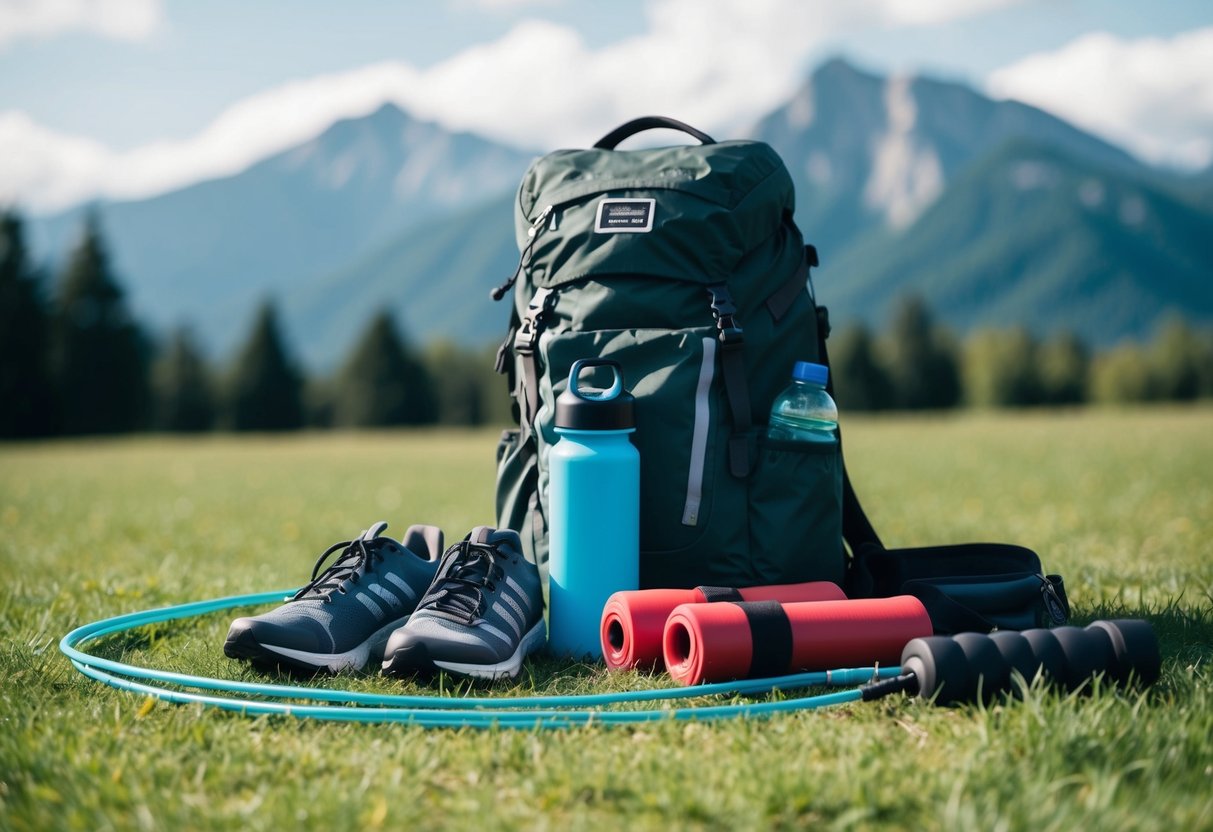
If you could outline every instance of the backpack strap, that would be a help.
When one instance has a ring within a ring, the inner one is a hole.
[[[519,356],[523,371],[518,398],[520,424],[524,438],[529,437],[539,408],[539,375],[537,351],[540,336],[555,305],[556,296],[550,288],[539,288],[532,297],[526,313],[513,339],[513,352]]]
[[[723,379],[732,420],[732,431],[728,446],[730,473],[737,478],[746,478],[750,471],[749,444],[746,435],[752,426],[752,417],[743,349],[744,345],[742,329],[735,320],[736,308],[730,292],[724,283],[706,286],[711,298],[711,307],[718,331]]]
[[[805,245],[805,257],[791,278],[780,288],[766,299],[764,303],[774,322],[778,323],[784,317],[801,294],[806,291],[810,276],[809,269],[819,265],[817,251],[813,245]]]

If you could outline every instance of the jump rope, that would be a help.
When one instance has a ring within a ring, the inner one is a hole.
[[[290,590],[223,597],[111,617],[78,627],[63,637],[59,649],[84,676],[112,687],[178,704],[197,704],[252,716],[273,715],[334,722],[399,723],[436,728],[493,728],[552,729],[594,724],[609,726],[644,723],[664,719],[709,721],[745,717],[755,718],[873,699],[902,691],[948,705],[1017,691],[1016,673],[1029,684],[1036,677],[1075,691],[1098,673],[1117,684],[1149,685],[1158,678],[1160,663],[1157,641],[1147,621],[1100,621],[1088,626],[949,637],[931,636],[902,639],[901,665],[846,668],[725,681],[696,682],[764,669],[809,666],[839,652],[838,638],[850,634],[849,648],[864,647],[868,655],[888,653],[892,620],[903,633],[923,626],[911,604],[900,599],[824,600],[834,595],[823,586],[800,585],[789,588],[796,601],[781,605],[775,588],[706,591],[712,598],[668,594],[685,591],[651,590],[621,593],[623,613],[609,604],[603,618],[607,665],[617,669],[648,664],[658,608],[669,608],[661,640],[667,663],[686,687],[590,694],[511,697],[390,695],[317,687],[242,682],[148,668],[95,656],[78,649],[89,642],[150,625],[283,600]],[[762,702],[607,710],[623,704],[678,702],[712,696],[759,695],[816,686],[858,686],[849,690]],[[885,616],[879,630],[882,644],[864,643],[863,626],[874,610]],[[646,644],[649,654],[622,663],[617,656],[624,642]],[[806,593],[823,597],[821,601],[800,600]],[[707,632],[725,633],[724,639],[703,636]]]

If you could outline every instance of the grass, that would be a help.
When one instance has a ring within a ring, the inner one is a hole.
[[[445,730],[256,719],[160,703],[97,685],[77,674],[55,649],[61,634],[83,622],[136,609],[301,583],[321,549],[383,516],[398,534],[410,522],[434,522],[455,533],[491,520],[494,433],[428,433],[60,442],[0,447],[0,628],[0,829],[578,828],[702,829],[914,827],[932,829],[1213,829],[1213,557],[1213,409],[1200,408],[847,420],[848,461],[861,496],[887,543],[900,546],[984,539],[1023,543],[1039,550],[1047,568],[1063,573],[1079,624],[1103,616],[1147,616],[1161,636],[1164,664],[1162,681],[1142,695],[1097,687],[1093,697],[1034,690],[1023,703],[941,710],[903,698],[754,721],[707,724],[665,722],[625,729],[588,728],[554,732]],[[136,663],[232,678],[265,678],[225,659],[219,648],[228,620],[222,614],[103,642],[97,652]],[[516,684],[497,685],[493,693],[578,692],[664,684],[661,678],[540,662]],[[367,675],[337,680],[350,688],[388,692],[436,692]]]

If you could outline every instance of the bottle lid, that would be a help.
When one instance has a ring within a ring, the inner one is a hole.
[[[802,361],[797,361],[794,366],[792,376],[796,380],[808,382],[824,386],[828,383],[829,369],[826,365]]]
[[[557,398],[555,410],[555,427],[573,430],[630,430],[635,428],[634,397],[624,389],[622,368],[617,362],[605,359],[583,359],[575,362],[569,373],[568,388]],[[581,371],[593,367],[607,367],[613,372],[613,383],[606,390],[581,387]]]

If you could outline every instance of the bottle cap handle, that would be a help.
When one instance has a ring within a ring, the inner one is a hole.
[[[618,397],[623,390],[623,375],[621,366],[612,359],[580,359],[574,362],[570,370],[568,389],[578,398],[588,402],[601,402],[610,401]],[[595,367],[607,367],[612,369],[613,379],[611,386],[603,391],[593,388],[580,388],[580,377],[583,370]]]

